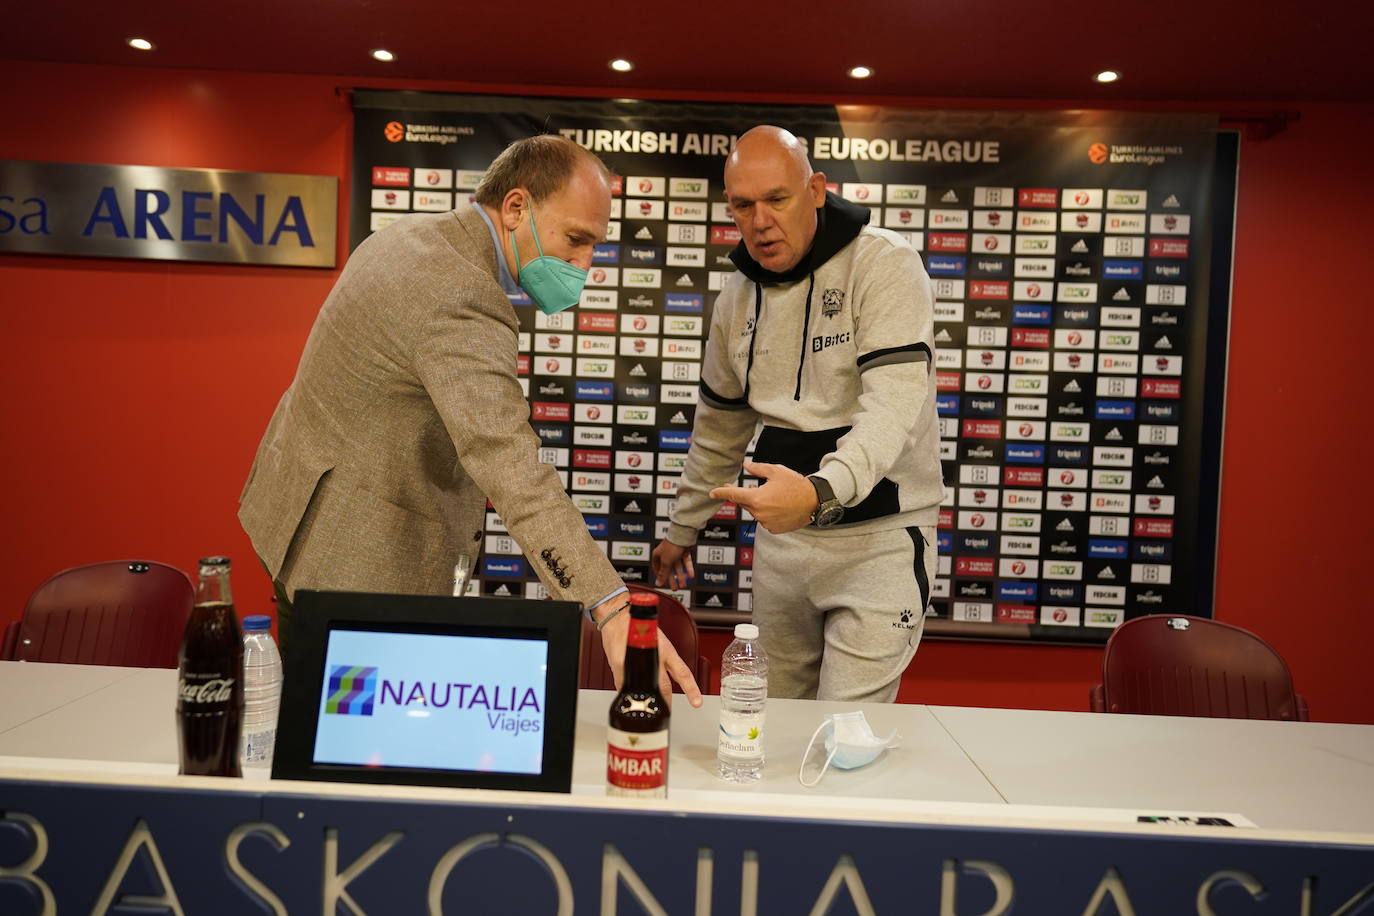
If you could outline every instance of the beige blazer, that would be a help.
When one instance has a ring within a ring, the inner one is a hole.
[[[563,489],[553,467],[536,460],[540,443],[529,424],[529,408],[516,377],[518,317],[497,282],[496,251],[485,221],[472,206],[444,214],[407,216],[369,238],[355,250],[315,321],[293,382],[283,395],[265,432],[240,500],[239,518],[261,560],[292,596],[300,588],[427,594],[451,594],[452,569],[460,553],[480,554],[487,498],[553,597],[591,605],[623,584]]]

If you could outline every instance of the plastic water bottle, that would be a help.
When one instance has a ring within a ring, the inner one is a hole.
[[[767,657],[758,641],[759,628],[752,624],[738,624],[735,628],[735,638],[723,654],[720,702],[720,723],[718,739],[718,773],[722,779],[735,782],[746,782],[761,779],[764,760],[764,728],[768,665]]]
[[[271,620],[265,614],[243,618],[244,644],[243,656],[245,697],[239,759],[243,768],[271,768],[283,678],[283,668],[280,654],[270,632]]]

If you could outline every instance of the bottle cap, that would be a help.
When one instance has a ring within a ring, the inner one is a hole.
[[[650,591],[646,592],[632,591],[630,593],[629,600],[632,605],[649,606],[657,606],[659,603],[659,595],[655,592]]]
[[[221,566],[228,567],[232,564],[230,558],[223,556],[212,556],[199,559],[199,564],[202,568],[208,566],[212,567]]]
[[[267,615],[253,615],[242,618],[242,629],[245,631],[269,631],[271,627],[271,618]]]
[[[740,623],[735,626],[734,633],[735,637],[742,639],[754,639],[758,637],[759,631],[758,626],[750,623]]]

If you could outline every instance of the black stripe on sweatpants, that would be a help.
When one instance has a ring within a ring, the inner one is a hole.
[[[923,614],[929,605],[930,597],[930,588],[924,560],[924,552],[926,545],[923,536],[917,527],[909,527],[905,529],[913,543],[915,558],[913,564],[913,568],[921,597],[921,613]]]

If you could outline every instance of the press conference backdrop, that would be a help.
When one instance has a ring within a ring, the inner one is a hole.
[[[935,368],[946,497],[939,526],[940,565],[927,633],[1002,639],[1101,643],[1125,618],[1164,611],[1211,615],[1237,139],[1208,116],[1104,113],[926,111],[881,107],[762,106],[478,96],[357,90],[351,245],[407,214],[465,207],[486,166],[510,141],[542,132],[559,133],[598,153],[615,175],[612,220],[578,308],[544,317],[523,297],[513,300],[521,323],[519,369],[544,460],[556,466],[591,530],[626,581],[647,581],[649,553],[664,531],[690,440],[703,347],[714,297],[734,268],[727,255],[740,238],[723,201],[722,165],[735,137],[758,123],[779,124],[802,138],[833,191],[872,210],[871,223],[895,230],[921,252],[935,289]],[[755,521],[727,504],[703,531],[696,552],[697,577],[686,597],[702,619],[724,622],[750,611]],[[536,575],[493,512],[474,586],[487,595],[543,595]]]

